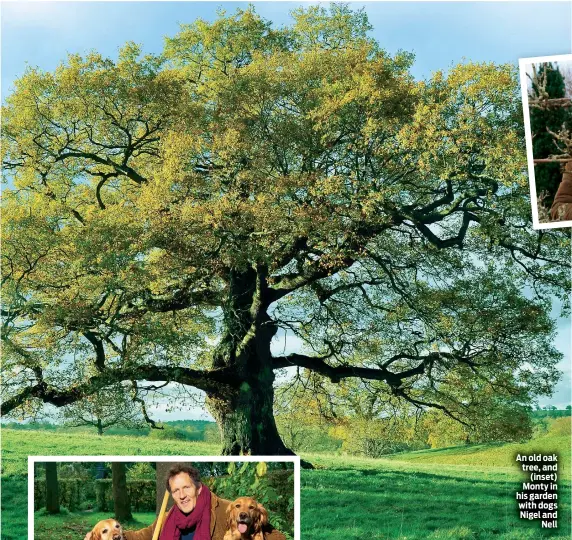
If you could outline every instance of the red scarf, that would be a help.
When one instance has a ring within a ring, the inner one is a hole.
[[[160,536],[160,540],[181,540],[181,530],[190,529],[195,526],[194,540],[211,540],[210,530],[211,504],[211,493],[207,486],[202,484],[201,492],[198,496],[196,505],[192,512],[185,514],[175,505],[169,514],[165,522]]]

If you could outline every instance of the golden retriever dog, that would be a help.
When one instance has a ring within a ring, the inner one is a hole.
[[[98,522],[91,531],[91,540],[124,540],[123,529],[120,523],[113,519],[108,519]]]
[[[263,528],[268,524],[268,515],[266,509],[254,499],[250,497],[240,497],[230,504],[227,509],[227,532],[225,533],[224,540],[264,540]]]

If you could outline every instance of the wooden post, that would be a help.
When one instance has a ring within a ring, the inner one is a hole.
[[[170,494],[169,490],[165,490],[162,503],[157,520],[157,524],[155,528],[152,540],[157,540],[159,536],[160,532],[162,528],[162,524],[166,513],[166,509]]]

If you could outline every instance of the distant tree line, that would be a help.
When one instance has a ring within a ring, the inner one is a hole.
[[[554,406],[546,406],[542,408],[538,408],[531,413],[532,418],[556,418],[567,417],[572,416],[572,405],[568,405],[563,409],[559,409]]]
[[[281,436],[289,446],[299,452],[346,452],[350,454],[374,457],[404,451],[478,443],[497,442],[511,442],[529,439],[535,435],[547,432],[551,426],[549,420],[570,417],[572,408],[569,404],[563,410],[551,405],[534,410],[516,405],[507,405],[483,411],[477,422],[471,425],[465,425],[437,411],[427,411],[421,414],[411,414],[404,410],[384,415],[364,414],[364,411],[337,415],[329,417],[318,399],[290,403],[279,410],[276,416],[278,428]],[[113,428],[106,433],[114,435],[135,435],[168,440],[184,440],[214,443],[221,442],[215,422],[192,420],[181,420],[163,423],[164,430]],[[74,430],[79,428],[65,428],[49,423],[31,423],[4,423],[5,428],[24,430]],[[135,464],[128,469],[128,477],[134,479],[153,478],[154,471],[149,472],[143,464]],[[96,475],[96,463],[84,464],[90,475]],[[221,471],[212,468],[201,471],[208,476],[217,476]],[[108,476],[111,471],[107,470],[103,476]],[[77,471],[72,474],[77,477]]]
[[[551,419],[571,416],[571,406],[561,409],[551,406],[535,410],[516,401],[503,400],[487,392],[476,392],[473,405],[467,411],[467,421],[461,422],[438,410],[419,410],[402,406],[397,402],[386,401],[371,394],[361,393],[358,385],[343,386],[333,389],[329,386],[316,387],[313,395],[296,392],[291,385],[286,385],[278,390],[277,424],[282,437],[291,448],[298,452],[339,452],[370,457],[377,457],[398,452],[463,445],[499,442],[520,442],[545,434],[552,429]]]
[[[85,424],[80,426],[47,422],[12,422],[2,423],[3,427],[18,430],[28,430],[75,431],[79,430],[108,435],[123,435],[149,437],[156,439],[164,439],[216,443],[221,442],[218,428],[215,422],[199,420],[180,420],[158,423],[159,429],[154,429],[145,425],[128,427],[120,425],[111,425],[100,431],[98,424]]]

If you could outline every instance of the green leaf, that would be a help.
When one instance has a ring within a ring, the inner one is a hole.
[[[262,477],[266,475],[267,471],[267,464],[264,462],[259,462],[257,466],[256,467],[256,472],[257,476]]]

